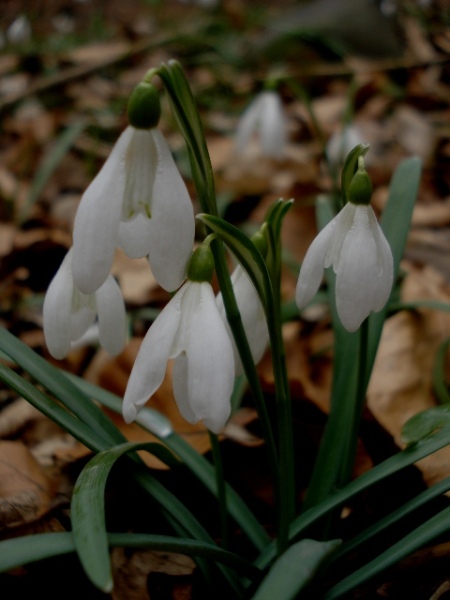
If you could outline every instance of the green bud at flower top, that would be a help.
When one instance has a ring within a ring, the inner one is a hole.
[[[156,127],[159,121],[161,113],[161,109],[159,93],[153,85],[147,82],[140,82],[134,89],[129,99],[128,106],[128,118],[130,125],[138,129],[150,129]]]
[[[351,180],[347,190],[347,195],[349,202],[359,205],[369,205],[372,194],[372,186],[371,181],[365,169],[363,156],[359,156],[358,161],[358,169]]]
[[[212,278],[214,270],[214,259],[209,246],[204,244],[194,251],[188,264],[187,277],[190,281],[199,282],[210,282]]]

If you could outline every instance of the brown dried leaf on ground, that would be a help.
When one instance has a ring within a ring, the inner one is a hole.
[[[450,313],[433,309],[421,308],[415,311],[402,311],[386,320],[367,395],[369,408],[377,420],[393,437],[400,447],[404,447],[401,438],[401,430],[406,421],[414,415],[436,405],[432,387],[432,371],[437,351],[441,343],[450,336]],[[429,267],[420,269],[408,265],[408,272],[402,288],[402,298],[406,303],[421,300],[437,300],[450,303],[450,291],[444,280],[436,271]],[[419,462],[419,466],[428,485],[435,483],[450,474],[450,449],[446,448]]]
[[[36,520],[48,511],[50,507],[52,494],[52,486],[51,482],[25,445],[21,442],[15,441],[0,441],[0,529],[15,527]]]
[[[167,552],[158,552],[150,550],[138,550],[132,551],[116,547],[112,552],[112,561],[115,585],[112,595],[113,600],[150,600],[154,597],[161,597],[179,600],[191,598],[191,577],[195,569],[195,563],[191,558],[183,555]],[[158,592],[157,596],[153,596],[153,592]]]

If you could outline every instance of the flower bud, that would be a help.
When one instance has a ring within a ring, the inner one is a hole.
[[[210,282],[212,278],[214,270],[214,259],[211,251],[208,245],[202,245],[194,251],[189,262],[187,270],[187,277],[190,281],[199,282]]]
[[[251,236],[251,240],[259,251],[263,257],[266,257],[268,250],[268,242],[267,237],[265,233],[266,225],[264,224],[261,229]]]
[[[354,204],[365,205],[369,205],[372,194],[372,186],[371,181],[365,169],[363,156],[358,157],[358,169],[351,180],[347,190],[347,196],[349,201]]]
[[[156,127],[159,121],[161,113],[159,94],[155,87],[151,84],[147,82],[140,82],[134,89],[129,99],[128,106],[128,118],[130,125],[137,129],[150,129]]]

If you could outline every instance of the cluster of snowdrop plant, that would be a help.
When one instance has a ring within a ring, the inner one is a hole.
[[[123,399],[62,370],[44,359],[4,329],[0,329],[0,349],[7,360],[0,362],[0,379],[95,453],[78,477],[71,502],[72,531],[37,534],[0,542],[0,570],[75,551],[88,577],[99,589],[109,593],[114,585],[108,548],[115,546],[173,551],[193,556],[211,594],[228,599],[285,600],[303,596],[338,599],[450,527],[450,510],[446,508],[423,523],[414,523],[411,532],[352,572],[345,560],[346,554],[370,547],[373,537],[450,488],[448,479],[418,495],[370,527],[347,539],[337,536],[340,512],[357,494],[450,443],[450,428],[447,413],[410,421],[403,432],[407,447],[352,481],[351,476],[366,391],[385,319],[393,309],[390,300],[404,249],[420,177],[420,163],[415,157],[404,161],[396,168],[380,225],[370,205],[372,187],[363,161],[369,146],[358,143],[347,156],[341,174],[341,209],[336,211],[336,198],[321,196],[317,199],[318,234],[305,256],[298,278],[295,318],[302,318],[304,307],[327,295],[334,335],[334,365],[328,420],[305,496],[301,500],[295,476],[297,464],[313,458],[294,454],[291,402],[282,333],[284,310],[280,290],[282,260],[281,229],[293,201],[278,200],[270,207],[260,228],[251,238],[219,216],[211,164],[201,122],[189,83],[179,63],[172,61],[150,71],[130,96],[128,124],[104,165],[82,197],[74,225],[73,244],[48,290],[43,310],[45,336],[50,353],[58,360],[93,332],[107,351],[116,355],[126,342],[126,315],[120,288],[110,274],[116,247],[132,258],[147,257],[158,283],[173,296],[146,332]],[[252,510],[224,478],[218,435],[237,406],[244,385],[250,392],[259,417],[276,509],[275,535],[271,537]],[[118,460],[126,462],[127,485],[140,486],[166,526],[166,535],[147,532],[111,532],[106,529],[104,494],[107,477]],[[150,452],[169,467],[182,463],[216,500],[221,514],[221,536],[208,532],[201,520],[145,466],[137,451]],[[188,422],[202,421],[210,433],[212,460],[200,455],[174,431],[169,420],[151,407],[151,396],[162,383],[170,359],[174,359],[173,390],[180,413]],[[162,111],[154,78],[159,78],[187,147],[193,182],[202,213],[194,215],[192,201],[158,125]],[[247,139],[256,122],[263,117],[265,141],[283,143],[284,134],[263,116],[269,105],[280,114],[271,91],[258,99],[256,112],[245,114],[241,144]],[[158,443],[130,443],[99,405],[104,405],[157,436]],[[275,381],[275,409],[271,418],[255,366],[269,345]],[[242,554],[230,550],[235,530],[248,539]],[[215,295],[210,281],[215,272],[221,293]],[[204,230],[195,245],[195,218]],[[227,252],[233,255],[236,265],[230,274]],[[325,569],[333,569],[329,585]]]

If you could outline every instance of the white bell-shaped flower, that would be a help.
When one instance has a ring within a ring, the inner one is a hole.
[[[344,327],[350,332],[356,331],[371,311],[378,312],[384,307],[389,298],[393,282],[393,256],[389,245],[370,205],[365,202],[358,204],[349,201],[339,213],[321,230],[308,249],[301,268],[296,290],[296,303],[300,309],[305,307],[314,297],[322,281],[323,269],[332,266],[336,276],[336,306],[339,317]]]
[[[126,422],[132,422],[136,417],[140,409],[160,386],[164,378],[168,360],[175,359],[172,376],[174,396],[181,414],[190,423],[202,422],[212,431],[217,433],[223,428],[230,414],[231,409],[230,400],[234,383],[234,363],[233,352],[230,338],[218,310],[214,293],[209,281],[189,279],[177,292],[157,317],[144,338],[129,379],[123,402],[123,415]]]
[[[176,166],[166,141],[158,129],[137,129],[129,125],[119,138],[104,166],[84,193],[76,215],[73,236],[73,276],[78,288],[85,293],[93,293],[104,283],[110,272],[116,247],[121,247],[130,258],[140,258],[148,255],[153,274],[162,287],[169,291],[177,289],[185,278],[186,264],[191,254],[194,240],[194,217],[192,203],[186,187]]]
[[[43,325],[45,338],[49,352],[55,359],[61,359],[68,355],[71,349],[88,331],[98,318],[98,339],[103,348],[112,355],[116,355],[122,350],[126,340],[126,316],[124,303],[120,289],[111,274],[95,293],[86,295],[79,290],[74,282],[72,274],[72,250],[69,250],[48,289],[45,298],[43,308]]]
[[[241,317],[244,330],[247,338],[255,365],[260,361],[267,347],[269,340],[269,335],[263,307],[255,288],[250,278],[241,265],[237,265],[230,277],[236,300]],[[230,338],[232,341],[235,364],[235,372],[236,376],[243,374],[243,366],[229,325],[226,316],[222,295],[220,292],[217,297],[217,303],[220,313],[229,333]]]
[[[335,168],[340,167],[344,164],[346,157],[354,147],[364,142],[362,134],[359,128],[353,124],[345,126],[342,130],[335,131],[326,144],[326,154],[330,165]]]
[[[282,103],[279,95],[275,91],[267,90],[258,94],[244,112],[238,123],[235,140],[236,150],[242,154],[253,135],[258,135],[260,144],[263,154],[270,158],[279,159],[283,158],[287,141],[287,125]]]

